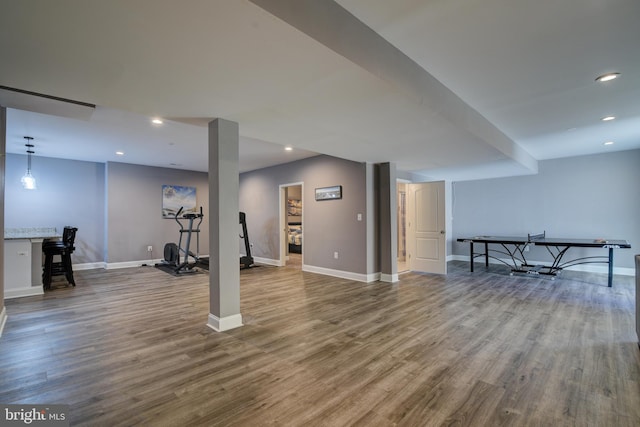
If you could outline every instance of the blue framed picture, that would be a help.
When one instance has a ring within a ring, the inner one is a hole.
[[[182,206],[184,214],[190,212],[196,213],[196,188],[192,187],[172,185],[162,185],[162,218],[173,218]]]

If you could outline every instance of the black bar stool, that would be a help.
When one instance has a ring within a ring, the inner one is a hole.
[[[64,226],[63,236],[61,241],[44,241],[42,249],[45,256],[45,261],[43,271],[43,288],[48,291],[51,287],[52,276],[64,274],[67,280],[71,285],[75,286],[72,267],[71,255],[75,249],[74,245],[76,233],[78,229],[76,227]],[[58,254],[61,258],[60,262],[54,262],[52,258]]]

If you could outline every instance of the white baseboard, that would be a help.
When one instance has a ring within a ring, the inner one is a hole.
[[[242,319],[242,315],[238,314],[222,318],[218,318],[218,317],[210,313],[208,316],[207,326],[216,331],[221,332],[237,328],[243,326]]]
[[[27,288],[22,289],[10,290],[5,289],[4,294],[4,299],[8,299],[24,297],[29,296],[39,295],[43,295],[44,291],[42,286],[32,286]]]
[[[565,270],[572,271],[576,271],[594,273],[608,274],[608,265],[592,265],[584,264],[582,265],[578,265],[565,268]],[[618,275],[633,276],[635,275],[635,268],[615,267],[614,265],[613,273]],[[469,262],[469,255],[452,255],[446,258],[448,262],[453,260]],[[541,261],[527,260],[529,264],[538,265],[550,265],[550,262]],[[504,264],[497,260],[489,258],[489,264],[504,265]],[[480,258],[476,258],[474,265],[479,264],[484,265],[484,259]],[[511,264],[511,259],[502,259],[506,263]]]
[[[388,274],[380,273],[380,277],[379,280],[383,282],[390,283],[395,283],[399,281],[399,276],[396,272],[396,274]]]
[[[110,269],[116,269],[127,268],[138,267],[146,265],[147,266],[153,266],[157,263],[161,262],[160,258],[156,260],[146,260],[132,261],[113,263],[102,263],[105,265],[101,268]],[[99,266],[94,268],[100,268]]]
[[[83,270],[100,268],[109,269],[116,269],[138,267],[146,265],[147,266],[153,266],[157,263],[161,263],[162,259],[155,259],[153,260],[144,260],[130,261],[111,263],[98,263],[76,264],[73,265],[74,270]],[[278,260],[258,257],[254,257],[254,261],[261,264],[277,266],[282,266]]]
[[[357,281],[368,283],[371,281],[372,277],[377,277],[375,274],[371,275],[357,273],[339,270],[330,269],[326,268],[307,265],[303,265],[302,268],[303,271],[315,273],[341,278]]]
[[[5,325],[8,318],[6,310],[6,307],[3,306],[2,310],[0,313],[0,337],[2,336],[3,330]]]
[[[254,256],[253,258],[255,263],[256,263],[275,266],[279,267],[284,266],[279,260],[275,259],[264,258],[260,257],[256,257]]]
[[[107,268],[107,264],[104,262],[94,262],[96,263],[91,263],[73,264],[72,267],[74,271],[84,270],[97,269],[103,269]]]
[[[370,283],[378,281],[381,281],[381,273],[379,272],[375,273],[368,274],[366,277],[367,277],[366,283]]]

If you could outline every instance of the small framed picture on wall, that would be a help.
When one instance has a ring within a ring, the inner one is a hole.
[[[342,198],[342,185],[337,186],[318,188],[315,189],[315,201],[336,200]]]

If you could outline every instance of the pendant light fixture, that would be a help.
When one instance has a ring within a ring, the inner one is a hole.
[[[21,179],[21,182],[24,188],[30,190],[36,189],[36,181],[31,172],[31,155],[35,153],[33,150],[34,145],[30,142],[33,140],[33,137],[26,136],[24,137],[27,142],[25,145],[27,148],[27,170],[25,174]]]

